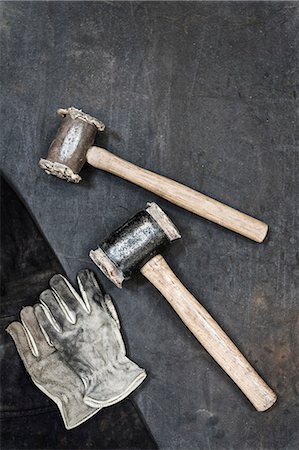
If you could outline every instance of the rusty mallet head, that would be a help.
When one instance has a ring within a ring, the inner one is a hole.
[[[79,173],[86,161],[86,154],[88,150],[93,144],[97,131],[103,131],[106,127],[101,121],[73,107],[66,109],[58,109],[58,112],[63,118],[61,125],[49,149],[47,159],[40,159],[39,166],[49,174],[54,175],[59,178],[76,183],[81,180]]]
[[[203,346],[239,387],[252,403],[258,411],[263,411],[271,407],[276,400],[276,395],[257,373],[225,333],[205,309],[192,295],[178,279],[172,271],[162,256],[158,254],[161,248],[171,241],[180,237],[178,230],[164,212],[155,203],[150,203],[146,209],[140,212],[104,240],[98,249],[90,252],[90,256],[107,277],[119,287],[122,287],[122,282],[130,277],[135,271],[140,269],[141,273],[159,290],[168,301],[185,324]]]
[[[102,243],[98,249],[90,252],[90,256],[95,263],[103,272],[117,287],[121,288],[123,280],[127,280],[147,262],[152,258],[159,253],[162,248],[172,241],[181,237],[179,232],[173,223],[157,204],[149,202],[147,208],[139,212],[132,218],[116,230],[105,240]]]

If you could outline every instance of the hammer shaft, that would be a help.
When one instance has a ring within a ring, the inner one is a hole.
[[[266,236],[269,227],[261,221],[243,213],[175,181],[147,170],[139,167],[116,156],[105,149],[93,146],[87,151],[87,162],[96,168],[104,170],[136,184],[181,207],[189,211],[257,242],[262,242]]]
[[[141,272],[162,294],[168,301],[188,328],[208,352],[237,385],[258,411],[264,411],[271,407],[276,400],[277,396],[258,374],[245,358],[235,345],[205,309],[191,294],[177,278],[161,255],[157,255],[148,262],[142,267]]]

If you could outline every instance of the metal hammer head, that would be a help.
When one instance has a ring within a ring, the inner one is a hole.
[[[148,207],[141,211],[111,234],[108,238],[104,240],[98,249],[90,252],[90,257],[101,270],[117,287],[121,288],[123,281],[129,279],[133,273],[139,270],[146,262],[159,253],[161,249],[168,243],[181,237],[179,231],[168,217],[156,203],[148,203]]]
[[[94,141],[97,130],[102,131],[105,129],[105,125],[100,121],[73,107],[66,109],[60,109],[56,112],[64,117],[62,123],[50,147],[47,159],[41,159],[38,164],[47,173],[72,182],[77,183],[82,179],[78,174],[86,161],[86,153]]]

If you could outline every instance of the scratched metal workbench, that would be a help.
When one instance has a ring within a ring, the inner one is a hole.
[[[166,252],[165,257],[179,277],[222,326],[278,395],[278,403],[266,413],[257,413],[237,388],[193,337],[160,294],[140,275],[119,290],[97,271],[100,280],[117,304],[131,357],[149,372],[147,381],[132,395],[160,448],[189,450],[202,449],[294,449],[299,447],[298,314],[298,192],[298,130],[296,126],[296,107],[298,83],[298,36],[299,6],[297,2],[1,2],[1,73],[2,77],[1,168],[23,197],[71,279],[75,279],[76,271],[86,267],[96,269],[87,255],[106,235],[150,201],[156,201],[174,221],[183,237]],[[271,230],[264,244],[257,244],[195,216],[127,182],[89,167],[83,168],[81,185],[70,184],[46,175],[37,166],[39,158],[44,157],[60,122],[56,108],[75,106],[103,121],[108,129],[96,142],[130,161],[186,184],[268,223]]]

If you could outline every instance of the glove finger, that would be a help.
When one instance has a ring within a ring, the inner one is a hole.
[[[120,323],[116,309],[110,296],[111,295],[106,294],[104,297],[104,302],[107,308],[107,311],[114,321],[120,330]]]
[[[120,328],[120,324],[116,309],[115,308],[111,298],[110,295],[106,294],[102,303],[102,306],[106,313],[112,321],[114,324],[113,331],[115,338],[118,343],[120,351],[124,356],[126,353],[125,345],[121,334]]]
[[[101,306],[104,300],[104,296],[102,291],[97,281],[94,272],[87,269],[78,272],[77,276],[77,280],[82,298],[86,304],[89,312],[91,311],[93,303],[95,302]]]
[[[62,331],[67,323],[67,317],[60,305],[56,296],[52,290],[48,289],[41,293],[39,298],[42,305],[46,307],[44,311],[47,316],[48,320],[57,331],[60,332]]]
[[[60,335],[61,331],[56,328],[53,324],[53,323],[49,317],[51,313],[50,312],[46,307],[40,304],[36,304],[35,306],[34,304],[34,312],[38,322],[40,326],[45,332],[49,338],[51,342],[55,345],[59,339],[57,339],[58,335]]]
[[[13,340],[17,349],[18,353],[24,364],[26,368],[30,368],[34,363],[36,359],[31,350],[26,334],[25,330],[23,326],[20,322],[15,321],[8,325],[9,326],[5,330],[9,333]]]
[[[36,356],[43,357],[48,355],[52,353],[53,351],[46,341],[45,337],[40,328],[38,322],[34,313],[34,308],[31,306],[26,306],[21,310],[20,315],[22,324],[26,332],[28,341],[31,347],[32,353]]]
[[[59,303],[65,314],[68,319],[71,323],[75,323],[76,319],[76,315],[82,313],[83,311],[88,312],[88,309],[82,299],[73,287],[66,278],[59,274],[52,277],[49,283],[52,289],[58,298]]]

